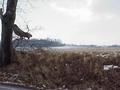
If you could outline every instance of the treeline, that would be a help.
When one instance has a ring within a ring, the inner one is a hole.
[[[63,44],[60,40],[56,39],[52,39],[46,38],[48,39],[42,39],[38,40],[38,39],[24,40],[17,40],[17,39],[13,41],[13,46],[16,47],[52,47],[59,46],[63,46],[66,44]]]

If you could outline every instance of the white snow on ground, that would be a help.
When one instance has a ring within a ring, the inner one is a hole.
[[[104,70],[108,70],[118,68],[120,68],[120,67],[113,65],[104,65]]]

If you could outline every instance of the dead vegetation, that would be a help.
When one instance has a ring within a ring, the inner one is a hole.
[[[16,54],[17,55],[16,59],[17,59],[15,62],[8,66],[0,69],[0,81],[5,82],[5,81],[18,83],[20,84],[27,85],[27,86],[31,85],[35,87],[38,87],[42,89],[55,89],[57,88],[63,90],[63,89],[74,90],[90,90],[87,88],[92,88],[92,90],[120,90],[120,68],[119,70],[120,62],[120,53],[115,53],[107,52],[109,53],[99,52],[80,52],[82,53],[66,52],[62,53],[58,52],[42,51],[37,50],[33,51],[17,51]],[[104,65],[109,65],[116,65],[119,67],[117,68],[111,68],[108,70],[104,70]]]

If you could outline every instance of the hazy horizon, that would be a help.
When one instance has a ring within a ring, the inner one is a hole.
[[[47,38],[59,39],[68,44],[72,44],[91,45],[89,44],[98,45],[111,45],[116,44],[120,45],[120,24],[119,26],[120,20],[120,0],[42,0],[44,1],[39,0],[31,1],[33,0],[29,1],[33,4],[33,7],[26,13],[17,13],[16,22],[22,29],[25,29],[25,24],[27,24],[31,27],[29,28],[35,28],[39,30],[32,30],[31,32],[33,36],[33,38],[41,39],[42,38]],[[25,8],[26,8],[25,4],[24,7]],[[22,19],[21,17],[22,15]]]

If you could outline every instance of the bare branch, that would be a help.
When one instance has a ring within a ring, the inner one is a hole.
[[[2,5],[2,11],[4,14],[4,8],[5,0],[3,0]]]
[[[0,9],[0,18],[1,18],[3,14],[2,9],[1,7]]]
[[[27,32],[31,31],[30,30],[29,26],[27,24],[26,27],[28,31]]]
[[[15,23],[13,29],[13,30],[16,35],[20,36],[20,38],[22,38],[27,37],[28,39],[32,37],[32,35],[30,33],[22,31]],[[28,28],[29,28],[29,27],[28,26]]]

